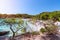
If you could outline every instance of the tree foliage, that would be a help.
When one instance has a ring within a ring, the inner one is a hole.
[[[52,12],[43,12],[37,15],[36,14],[36,18],[40,19],[41,20],[49,20],[47,19],[58,20],[59,22],[60,18],[60,11],[54,11]]]
[[[17,23],[17,21],[15,18],[8,18],[4,20],[5,23],[10,26],[10,30],[11,30],[13,34],[12,39],[14,40],[15,35],[19,30],[25,28],[20,26],[23,26],[24,21],[21,19],[20,18]],[[16,25],[17,24],[17,27]],[[13,25],[14,25],[14,26],[13,27]],[[14,30],[14,28],[15,28],[15,29]]]

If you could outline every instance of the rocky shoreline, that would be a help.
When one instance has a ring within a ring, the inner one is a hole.
[[[23,34],[21,35],[15,36],[15,40],[60,40],[60,34],[58,34],[52,35],[54,34],[50,35],[45,35],[41,36],[43,35],[37,35],[27,34]],[[0,36],[0,40],[12,40],[8,37]]]

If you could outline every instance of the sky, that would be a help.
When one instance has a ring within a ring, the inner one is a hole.
[[[38,14],[42,12],[46,12],[49,11],[47,12],[54,11],[59,11],[60,9],[60,0],[0,0],[0,13],[5,14],[16,14],[20,13],[21,14],[29,14],[33,15]]]

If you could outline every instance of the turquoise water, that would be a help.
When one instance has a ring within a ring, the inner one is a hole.
[[[45,27],[39,22],[32,23],[32,21],[29,21],[30,19],[22,19],[24,21],[23,26],[20,27],[26,28],[26,32],[32,32],[32,31],[40,31],[41,27]],[[0,19],[0,33],[1,31],[10,31],[10,33],[7,36],[12,36],[12,31],[10,30],[10,26],[9,25],[3,24],[4,22],[3,22],[5,19]],[[16,31],[16,28],[18,26],[18,24],[13,24],[13,30]],[[22,33],[25,33],[21,31],[22,29],[18,31],[17,34],[22,34]],[[19,22],[19,19],[17,18],[16,21]],[[26,25],[27,22],[27,25]],[[14,25],[16,25],[14,26]],[[16,26],[16,27],[15,26]],[[23,26],[24,26],[24,27]]]
[[[2,31],[10,31],[10,33],[7,36],[12,36],[12,31],[10,30],[10,26],[6,24],[3,24],[3,22],[5,19],[0,19],[0,32],[2,32]],[[12,27],[14,29],[14,31],[16,30],[15,26],[17,27],[18,24],[14,24],[12,26],[14,26],[14,28]],[[21,31],[19,31],[21,33]],[[14,25],[16,25],[14,26]],[[17,20],[18,20],[18,19]],[[17,21],[18,22],[18,21]]]

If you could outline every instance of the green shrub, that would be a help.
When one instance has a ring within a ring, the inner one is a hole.
[[[52,27],[47,27],[46,30],[48,33],[49,34],[56,34],[57,32],[58,27],[56,26],[50,26]]]
[[[43,33],[47,31],[46,30],[45,28],[41,28],[40,31],[41,32]]]
[[[40,32],[48,34],[56,34],[58,31],[58,27],[56,26],[52,23],[48,22],[49,23],[46,23],[44,27],[46,28],[42,28],[41,27]]]
[[[32,32],[32,35],[39,35],[41,33],[37,32]]]

